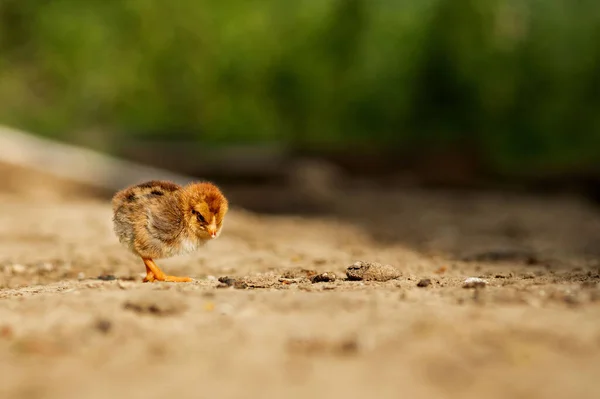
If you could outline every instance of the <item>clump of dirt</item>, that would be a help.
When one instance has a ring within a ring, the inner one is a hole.
[[[223,277],[219,277],[218,279],[219,283],[216,288],[222,288],[233,287],[236,289],[244,289],[248,288],[248,286],[243,280],[239,279],[232,278],[227,276]]]
[[[400,271],[391,265],[377,263],[375,262],[358,261],[346,269],[346,274],[349,280],[358,281],[364,280],[365,281],[373,281],[384,282],[390,280],[399,278],[401,275]]]
[[[314,270],[295,267],[297,268],[291,268],[287,270],[282,273],[282,278],[289,279],[305,278],[309,278],[313,277],[318,274],[318,272]]]

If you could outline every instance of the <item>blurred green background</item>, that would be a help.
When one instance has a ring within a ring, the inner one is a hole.
[[[369,150],[412,154],[449,149],[475,151],[487,168],[497,173],[597,170],[600,159],[600,2],[596,0],[294,0],[188,0],[166,1],[142,0],[0,0],[0,122],[51,137],[119,153],[119,144],[128,141],[197,141],[207,146],[228,146],[236,144],[283,144],[297,150],[317,152]]]

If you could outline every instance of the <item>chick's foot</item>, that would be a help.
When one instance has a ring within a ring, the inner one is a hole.
[[[186,277],[172,276],[166,275],[165,274],[164,279],[159,281],[174,282],[190,282],[194,281],[189,277]]]
[[[184,277],[174,276],[164,275],[160,276],[160,278],[155,277],[153,273],[148,273],[143,280],[143,282],[153,282],[157,281],[174,282],[190,282],[194,281],[192,279],[188,277]]]
[[[172,276],[164,274],[153,261],[152,259],[143,259],[146,266],[146,270],[147,274],[143,281],[144,282],[164,281],[165,282],[190,282],[194,281],[189,277]]]

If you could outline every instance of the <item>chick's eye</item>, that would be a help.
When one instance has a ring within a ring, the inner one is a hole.
[[[204,217],[200,214],[201,213],[195,210],[193,208],[191,212],[194,215],[196,215],[197,220],[201,222],[205,222],[205,221]]]

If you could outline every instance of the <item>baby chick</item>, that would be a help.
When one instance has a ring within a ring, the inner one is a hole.
[[[192,252],[208,241],[219,236],[228,210],[228,201],[219,189],[210,182],[193,183],[183,186],[167,181],[149,181],[131,186],[116,193],[112,200],[114,230],[120,242],[128,246],[131,251],[141,257],[146,267],[146,276],[144,282],[160,281],[179,282],[190,282],[191,278],[165,275],[152,259],[165,258]]]

